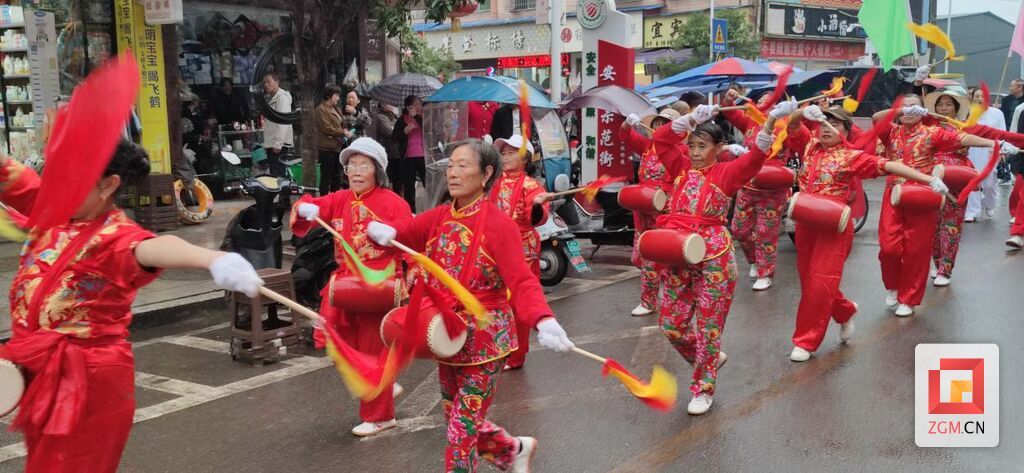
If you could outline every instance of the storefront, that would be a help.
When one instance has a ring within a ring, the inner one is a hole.
[[[859,26],[855,26],[857,19],[857,10],[821,7],[790,3],[778,3],[768,2],[765,6],[765,29],[761,44],[761,58],[793,63],[798,67],[810,70],[846,66],[864,55],[866,33]]]

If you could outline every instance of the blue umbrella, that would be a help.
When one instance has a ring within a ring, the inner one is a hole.
[[[662,87],[687,85],[693,82],[701,82],[708,80],[726,79],[731,78],[764,81],[772,81],[778,75],[765,66],[754,62],[738,58],[727,58],[720,61],[694,68],[655,82],[638,90],[642,92]]]
[[[520,100],[520,80],[502,76],[471,76],[461,78],[448,83],[427,98],[424,102],[455,102],[478,101],[491,101],[509,104],[518,104]],[[544,93],[531,86],[528,86],[529,94],[528,100],[531,107],[535,108],[556,109],[556,105],[549,100]]]

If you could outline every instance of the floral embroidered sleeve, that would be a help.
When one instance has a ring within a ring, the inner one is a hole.
[[[0,201],[21,213],[26,214],[30,213],[40,186],[40,178],[36,172],[15,159],[9,157],[0,168]]]
[[[627,151],[638,154],[643,154],[651,145],[653,141],[629,127],[624,127],[619,129],[619,138],[626,147]]]
[[[336,211],[336,201],[341,198],[340,192],[335,192],[322,197],[315,198],[305,193],[292,207],[290,218],[290,227],[295,235],[301,238],[314,228],[320,225],[316,222],[307,220],[298,216],[297,207],[303,203],[308,203],[316,205],[320,207],[319,218],[329,223],[335,217]]]
[[[964,146],[960,142],[967,134],[963,132],[944,129],[936,128],[931,137],[934,148],[933,153],[944,152],[955,152]]]
[[[149,284],[160,275],[162,271],[141,267],[134,255],[134,251],[138,244],[146,240],[157,237],[154,234],[133,224],[120,226],[116,236],[110,247],[110,251],[105,253],[103,257],[106,261],[103,266],[110,270],[105,273],[114,279],[113,283],[121,287],[139,289]]]
[[[401,243],[417,251],[424,252],[427,242],[434,230],[436,226],[440,224],[444,215],[450,211],[449,205],[442,205],[402,222],[396,222],[392,225],[397,231],[396,240]],[[518,237],[518,232],[513,232],[513,236]]]
[[[784,142],[784,146],[789,149],[794,150],[802,157],[805,155],[807,146],[811,139],[811,132],[804,124],[800,124],[798,128],[790,128],[787,132],[787,136]]]
[[[993,140],[1004,140],[1018,147],[1024,147],[1024,134],[1006,131],[984,125],[974,125],[963,130],[965,133]]]
[[[489,254],[494,256],[497,268],[502,280],[511,293],[511,305],[517,318],[533,327],[540,319],[553,315],[553,311],[547,303],[538,279],[533,274],[527,265],[515,223],[506,216],[495,213],[488,215],[485,243]]]
[[[543,186],[533,178],[528,178],[528,183],[532,182],[532,185],[528,185],[524,192],[525,194],[523,198],[525,203],[530,207],[530,218],[531,226],[536,226],[546,221],[550,210],[550,205],[546,202],[537,206],[533,203],[537,197],[545,192]]]
[[[659,159],[666,169],[668,176],[677,176],[691,167],[688,157],[678,145],[684,141],[686,134],[679,135],[672,130],[671,122],[656,129],[653,135],[654,146]]]
[[[848,164],[850,172],[855,176],[862,179],[867,179],[879,177],[887,174],[885,170],[885,166],[890,160],[866,153],[859,153]]]

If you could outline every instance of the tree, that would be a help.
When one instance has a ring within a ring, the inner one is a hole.
[[[313,111],[316,105],[315,97],[324,84],[321,83],[327,58],[337,57],[346,31],[358,26],[359,12],[367,11],[370,18],[375,19],[377,30],[387,38],[409,34],[410,10],[414,5],[424,4],[427,21],[445,22],[454,8],[470,0],[294,0],[290,2],[295,23],[295,34],[294,47],[300,94],[293,101],[307,113],[302,113],[300,122],[302,149],[304,186],[316,186],[316,174],[317,138]],[[427,63],[445,67],[444,61],[432,60]]]
[[[659,61],[659,75],[665,77],[709,63],[710,39],[710,18],[707,13],[690,15],[674,40],[673,49],[691,49],[692,55],[686,62],[677,63],[666,60]],[[715,11],[716,18],[725,19],[728,23],[728,55],[746,59],[755,59],[760,53],[760,37],[750,19],[747,9],[732,9]]]
[[[409,33],[402,33],[400,41],[402,45],[402,68],[404,72],[413,72],[435,77],[442,75],[447,78],[452,77],[461,67],[454,57],[451,51],[430,47],[424,39],[415,34]]]

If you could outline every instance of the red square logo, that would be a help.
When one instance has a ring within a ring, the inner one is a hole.
[[[928,414],[984,414],[984,358],[939,358],[939,370],[928,370]],[[941,402],[941,372],[946,370],[971,371],[971,380],[956,380],[950,381],[950,402]],[[965,393],[970,395],[970,401],[963,401]]]

